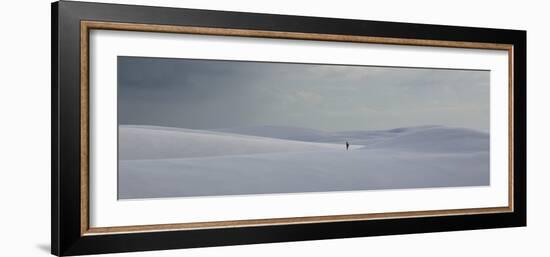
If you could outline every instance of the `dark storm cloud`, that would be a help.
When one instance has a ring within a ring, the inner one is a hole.
[[[270,125],[305,127],[326,130],[376,129],[433,124],[488,130],[489,124],[489,71],[478,71],[376,67],[250,62],[131,57],[118,57],[118,114],[120,124],[140,124],[202,129]]]

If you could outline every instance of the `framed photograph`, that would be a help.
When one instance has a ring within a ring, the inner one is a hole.
[[[526,31],[292,16],[62,1],[52,4],[52,254],[73,255],[400,234],[526,226]]]

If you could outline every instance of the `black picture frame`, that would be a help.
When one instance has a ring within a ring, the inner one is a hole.
[[[63,1],[52,3],[52,75],[51,79],[52,101],[52,134],[51,193],[52,197],[51,216],[51,253],[58,256],[169,249],[293,241],[402,234],[526,226],[526,31],[371,21],[218,11]],[[95,21],[201,27],[309,33],[428,40],[492,43],[513,45],[513,141],[513,194],[514,208],[512,212],[403,218],[279,225],[218,228],[151,232],[143,232],[85,235],[81,233],[81,150],[80,68],[81,24],[83,20]]]

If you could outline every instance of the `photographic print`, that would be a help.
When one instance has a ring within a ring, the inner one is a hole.
[[[490,71],[415,67],[389,67],[325,64],[165,58],[118,56],[118,199],[129,199],[320,192],[482,186],[489,186],[489,129]]]

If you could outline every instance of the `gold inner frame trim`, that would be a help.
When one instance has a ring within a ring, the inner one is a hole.
[[[106,234],[131,233],[183,230],[281,225],[368,220],[439,216],[484,214],[514,212],[514,201],[513,180],[514,176],[513,161],[513,45],[489,43],[412,39],[342,35],[254,30],[164,25],[87,21],[81,21],[80,26],[80,106],[81,110],[80,119],[80,141],[81,145],[80,154],[80,174],[81,180],[80,189],[81,215],[80,230],[82,236]],[[90,227],[89,222],[89,102],[89,34],[91,29],[104,30],[112,30],[190,34],[268,38],[345,42],[441,47],[504,50],[508,51],[508,60],[509,74],[508,84],[509,96],[508,137],[509,141],[508,168],[509,177],[508,190],[508,206],[479,208],[416,211],[319,216],[220,221],[144,225],[109,227]]]

